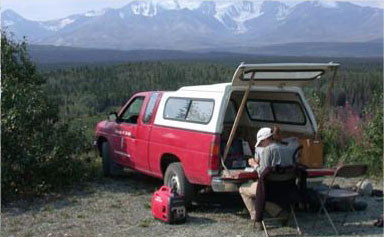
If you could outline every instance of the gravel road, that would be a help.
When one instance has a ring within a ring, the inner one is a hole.
[[[218,236],[232,236],[236,237],[257,236],[264,236],[263,232],[253,230],[247,213],[241,199],[238,194],[229,194],[207,193],[201,194],[190,212],[186,223],[178,225],[166,225],[152,218],[150,204],[152,193],[161,186],[162,181],[133,172],[126,172],[125,176],[117,178],[101,178],[93,182],[86,183],[61,193],[54,194],[28,201],[18,201],[2,206],[1,230],[2,236],[119,236]],[[383,198],[366,197],[362,199],[369,204],[367,210],[351,214],[344,225],[337,228],[346,236],[356,235],[361,236],[383,236],[383,229],[372,226],[378,217],[383,214]],[[297,212],[299,223],[305,236],[324,236],[333,234],[329,224],[325,221],[324,217],[311,213]],[[270,235],[295,234],[295,228],[291,227],[283,227],[277,226],[271,229]],[[337,213],[331,213],[334,220],[340,220],[345,214],[341,212]],[[313,228],[313,221],[318,217],[317,226]]]

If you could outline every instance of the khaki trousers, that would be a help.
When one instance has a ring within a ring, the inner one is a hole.
[[[256,215],[255,200],[256,195],[257,181],[253,181],[251,182],[245,183],[240,186],[239,191],[240,194],[245,204],[245,205],[249,212],[252,220],[255,220]],[[279,214],[282,210],[283,209],[276,204],[270,202],[266,202],[265,206],[265,210],[273,217],[275,217],[279,215]]]

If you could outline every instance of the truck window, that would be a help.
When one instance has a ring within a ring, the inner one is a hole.
[[[272,103],[274,112],[276,117],[276,121],[284,123],[290,123],[305,124],[305,117],[303,111],[301,107],[298,103]]]
[[[252,120],[269,121],[274,121],[273,113],[272,111],[271,102],[259,101],[248,101],[247,104],[247,109],[250,116]]]
[[[123,113],[121,115],[118,120],[118,122],[123,122],[128,123],[137,124],[138,119],[140,112],[144,99],[144,97],[140,96],[141,97],[136,97],[127,107]]]
[[[189,106],[191,100],[190,99],[182,98],[171,98],[166,102],[165,111],[165,118],[168,119],[184,120],[186,116]]]
[[[167,100],[165,107],[163,117],[166,119],[176,120],[190,122],[202,123],[207,124],[210,120],[212,116],[214,105],[214,101],[212,100],[201,99],[183,98],[172,98],[172,97]]]
[[[195,100],[197,101],[192,101],[186,119],[188,121],[206,123],[208,123],[211,117],[213,110],[213,102],[211,101],[201,101]]]
[[[303,125],[306,123],[306,120],[303,109],[299,103],[295,101],[255,101],[247,101],[246,107],[249,115],[252,120],[261,121],[280,123],[292,124]]]
[[[151,95],[144,114],[143,118],[143,122],[148,124],[151,119],[155,105],[159,95],[160,94],[156,92]]]

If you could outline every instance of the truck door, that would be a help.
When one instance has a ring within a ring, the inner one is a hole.
[[[144,102],[145,96],[135,96],[131,101],[125,109],[119,116],[117,120],[117,125],[115,131],[120,140],[120,150],[116,149],[115,152],[119,157],[119,161],[125,165],[135,168],[137,161],[136,152],[136,140],[139,118]]]
[[[157,106],[160,95],[158,92],[153,92],[149,97],[148,102],[145,103],[145,110],[143,115],[139,122],[136,139],[136,148],[135,152],[138,153],[135,155],[136,159],[135,164],[136,169],[146,172],[150,171],[149,160],[148,161],[149,152],[150,146],[149,148],[149,143],[150,135],[152,130],[153,124],[154,111]]]

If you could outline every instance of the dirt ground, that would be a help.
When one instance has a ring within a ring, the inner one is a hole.
[[[26,201],[17,201],[2,207],[1,228],[1,236],[112,236],[231,236],[237,237],[254,236],[264,236],[263,232],[252,229],[248,214],[244,208],[241,198],[238,194],[227,194],[209,193],[201,194],[189,213],[186,224],[172,225],[164,224],[154,219],[151,214],[150,203],[152,193],[161,186],[162,181],[133,172],[127,172],[125,176],[117,178],[101,178],[93,182],[83,184],[66,192]],[[383,214],[383,198],[364,197],[363,201],[367,202],[368,206],[367,210],[351,213],[344,226],[336,225],[341,233],[346,236],[383,236],[383,228],[374,227],[373,224],[379,216]],[[318,236],[333,235],[332,229],[322,214],[319,218],[315,213],[297,212],[299,224],[305,236]],[[289,227],[274,226],[269,234],[276,235],[296,234],[292,222]],[[336,221],[342,219],[345,213],[341,212],[332,212],[331,216]],[[317,217],[316,227],[312,225]]]

